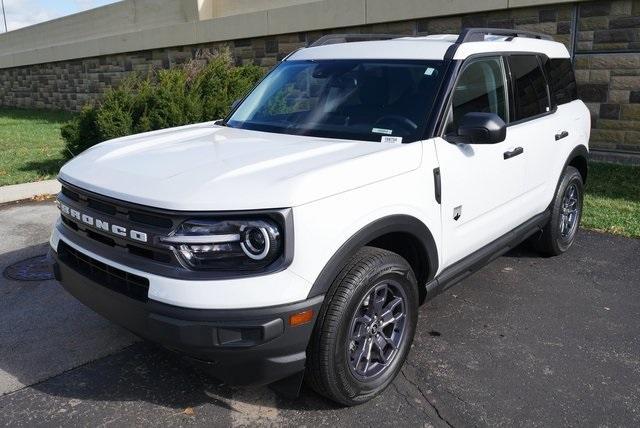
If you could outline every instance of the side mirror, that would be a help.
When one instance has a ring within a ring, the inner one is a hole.
[[[472,144],[492,144],[501,142],[506,139],[506,124],[496,113],[472,112],[464,115],[461,120],[458,128],[456,141]]]

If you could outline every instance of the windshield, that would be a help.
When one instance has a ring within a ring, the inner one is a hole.
[[[421,139],[444,72],[444,61],[366,60],[315,60],[311,61],[284,61],[262,81],[227,120],[226,125],[235,128],[332,138],[385,142],[409,142]]]

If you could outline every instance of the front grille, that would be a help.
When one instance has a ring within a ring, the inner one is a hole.
[[[86,210],[99,219],[102,214],[106,215],[108,220],[116,224],[138,229],[147,233],[151,236],[156,235],[165,236],[170,234],[180,220],[170,216],[159,214],[145,208],[103,197],[68,185],[63,183],[61,192],[64,197],[60,198],[63,203],[65,198],[74,202],[69,205],[81,211]],[[63,215],[62,220],[64,224],[78,234],[118,251],[124,251],[137,257],[141,257],[152,261],[175,266],[182,266],[168,246],[157,246],[152,238],[147,243],[133,242],[127,237],[117,236],[86,225],[78,217],[72,218]]]
[[[117,214],[117,208],[113,205],[107,204],[97,200],[93,199],[87,199],[87,205],[91,208],[97,211],[113,216]]]
[[[63,223],[75,231],[78,231],[79,229],[77,223],[71,220],[64,216],[61,217]]]
[[[79,194],[71,190],[64,186],[63,186],[61,190],[62,194],[63,194],[72,200],[77,202],[78,201],[80,200]]]
[[[157,216],[145,213],[133,211],[129,213],[129,218],[131,221],[147,225],[159,227],[165,229],[171,229],[173,226],[173,222],[171,219]]]
[[[58,246],[57,251],[60,262],[92,281],[104,287],[139,301],[144,302],[148,301],[148,295],[149,283],[148,279],[124,271],[113,267],[92,258],[73,248],[60,239]]]
[[[90,230],[86,230],[86,235],[90,238],[94,240],[102,243],[111,247],[115,247],[116,243],[114,239],[95,232]]]
[[[124,242],[120,244],[112,237],[107,236],[101,233],[96,232],[66,217],[62,216],[62,222],[74,231],[102,244],[106,245],[112,248],[121,248],[127,251],[131,254],[151,260],[167,264],[172,264],[173,260],[170,251],[166,250],[145,248]]]
[[[79,202],[81,206],[87,207],[95,211],[106,214],[110,216],[115,216],[140,225],[161,229],[167,233],[172,230],[175,225],[173,220],[168,217],[155,214],[148,211],[143,208],[130,208],[124,205],[114,203],[114,201],[105,199],[88,192],[83,191],[79,189],[72,189],[63,183],[61,193],[73,201]]]

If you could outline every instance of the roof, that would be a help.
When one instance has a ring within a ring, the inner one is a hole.
[[[358,59],[402,59],[425,60],[443,60],[451,46],[458,44],[453,59],[462,60],[474,54],[492,52],[527,52],[544,54],[550,58],[570,58],[569,52],[564,44],[545,38],[486,34],[481,37],[475,37],[470,41],[464,41],[464,32],[462,36],[448,34],[444,34],[416,37],[405,37],[391,38],[383,40],[359,41],[344,43],[324,44],[299,50],[291,55],[288,60]]]
[[[447,50],[453,43],[449,41],[433,40],[427,41],[423,38],[403,38],[399,39],[332,44],[302,49],[291,55],[287,60],[358,59],[423,59],[442,60]]]

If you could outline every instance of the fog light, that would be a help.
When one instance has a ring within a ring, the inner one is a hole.
[[[312,321],[314,313],[312,309],[310,309],[294,314],[290,315],[289,320],[289,324],[292,326],[297,326],[301,325],[306,324]]]

